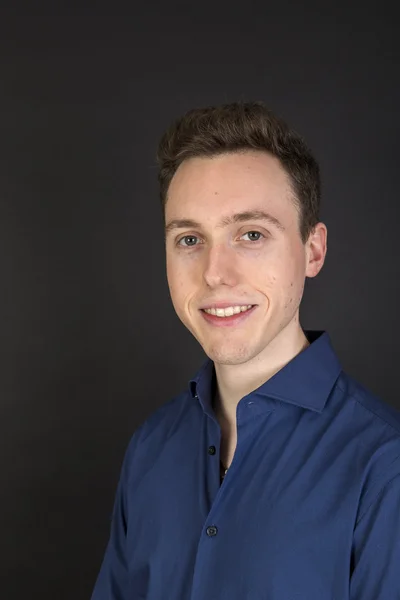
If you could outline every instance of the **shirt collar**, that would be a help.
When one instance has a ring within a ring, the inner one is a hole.
[[[298,406],[318,412],[322,412],[331,391],[342,369],[341,365],[332,345],[329,334],[325,331],[303,330],[310,344],[267,381],[251,393],[252,399],[263,398],[270,398]],[[207,359],[193,379],[189,383],[189,389],[192,397],[198,399],[204,411],[208,414],[212,413],[212,400],[215,383],[215,372],[213,360]]]

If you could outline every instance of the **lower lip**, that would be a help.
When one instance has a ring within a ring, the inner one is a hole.
[[[203,310],[200,311],[205,320],[209,323],[215,326],[220,327],[227,327],[236,325],[240,324],[248,318],[254,311],[257,306],[256,305],[246,311],[226,317],[218,317],[214,315],[208,313]]]

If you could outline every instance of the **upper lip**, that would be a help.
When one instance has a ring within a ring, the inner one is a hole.
[[[202,305],[199,310],[210,309],[212,308],[216,309],[221,308],[219,309],[227,308],[231,306],[233,307],[238,306],[246,306],[250,305],[254,306],[254,304],[249,302],[243,301],[239,301],[241,302],[215,302],[207,304]]]

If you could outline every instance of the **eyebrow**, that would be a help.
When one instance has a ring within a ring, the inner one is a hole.
[[[249,210],[228,216],[221,219],[217,225],[218,228],[226,227],[235,223],[250,221],[264,221],[281,231],[285,231],[285,228],[281,222],[274,216],[262,210]],[[201,228],[201,224],[195,220],[189,219],[174,219],[167,224],[165,228],[165,235],[168,235],[172,230],[186,228]]]

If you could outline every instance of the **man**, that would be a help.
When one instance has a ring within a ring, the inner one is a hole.
[[[304,331],[299,322],[299,307],[306,277],[316,277],[324,264],[327,248],[327,228],[319,219],[320,186],[318,165],[301,138],[260,103],[236,103],[190,111],[169,128],[161,140],[158,154],[161,195],[165,215],[167,274],[174,309],[209,357],[184,392],[159,408],[135,431],[125,456],[115,501],[110,539],[92,597],[96,600],[392,600],[400,599],[400,415],[343,372],[326,331]]]

